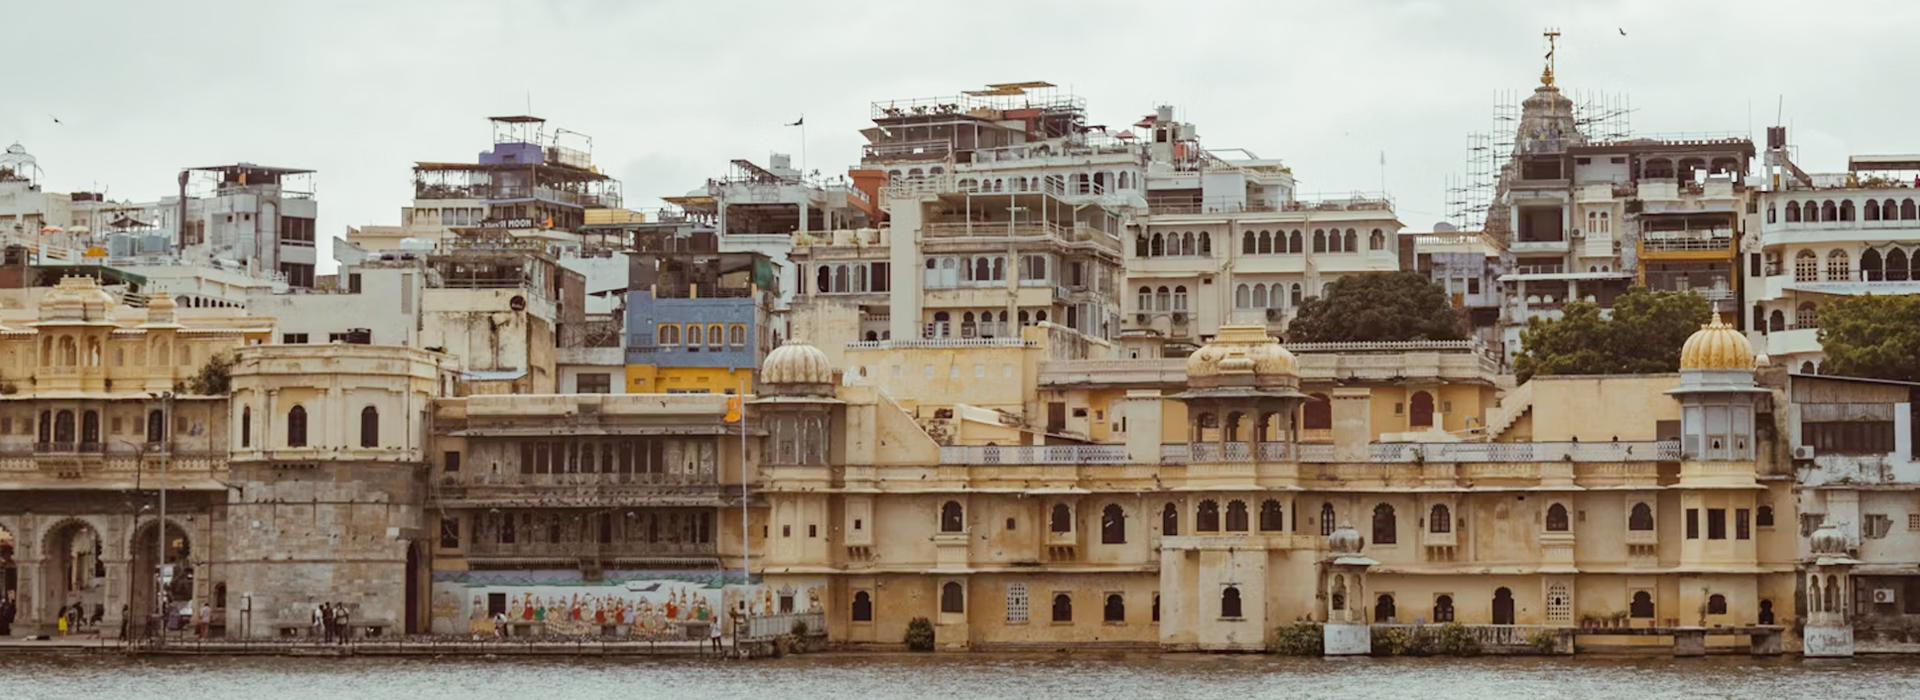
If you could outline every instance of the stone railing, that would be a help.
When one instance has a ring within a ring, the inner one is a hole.
[[[1590,442],[1442,443],[1376,443],[1369,445],[1369,462],[1533,462],[1556,461],[1595,462],[1673,461],[1679,460],[1679,443],[1675,441],[1635,441],[1631,442]]]
[[[820,636],[826,634],[825,612],[800,612],[753,616],[747,618],[747,638],[755,640],[768,639],[791,633],[795,622],[802,622],[806,624],[809,636]]]
[[[1125,444],[1091,444],[1084,445],[998,446],[944,446],[940,448],[941,464],[948,465],[1117,464],[1125,464],[1128,460]]]

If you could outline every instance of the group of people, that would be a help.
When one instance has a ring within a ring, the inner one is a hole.
[[[334,602],[323,602],[314,609],[312,623],[315,635],[323,637],[326,643],[344,644],[350,636],[349,612],[345,604]]]
[[[79,632],[83,626],[98,627],[104,617],[105,609],[103,604],[95,603],[91,615],[88,614],[85,604],[80,602],[76,602],[70,606],[64,606],[60,608],[60,614],[57,625],[59,631],[63,636],[70,633]]]

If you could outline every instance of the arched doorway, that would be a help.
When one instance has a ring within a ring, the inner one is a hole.
[[[425,559],[422,555],[423,542],[409,541],[407,551],[405,581],[405,632],[410,635],[422,633],[427,630],[430,624],[430,610],[422,603],[430,598],[430,592],[425,590],[428,583],[428,577],[422,577]]]
[[[1391,594],[1381,594],[1377,599],[1374,614],[1374,623],[1392,623],[1396,621],[1396,613],[1395,602]]]
[[[1411,397],[1409,409],[1409,424],[1411,428],[1416,429],[1429,428],[1433,427],[1435,407],[1433,395],[1425,391],[1417,391]]]
[[[18,586],[18,574],[15,561],[15,556],[17,549],[17,544],[14,534],[6,525],[0,523],[0,599],[4,599],[10,593],[17,596]]]
[[[1495,591],[1492,607],[1492,624],[1499,625],[1514,625],[1514,603],[1511,592],[1508,588],[1502,587]]]
[[[37,615],[20,610],[16,624],[36,622],[51,631],[63,609],[79,604],[90,619],[96,607],[105,605],[108,588],[107,572],[102,559],[104,553],[100,530],[84,520],[71,519],[60,522],[48,530],[44,541],[41,580],[38,587],[43,593],[35,603]]]
[[[164,620],[164,610],[171,609],[191,612],[193,604],[194,580],[191,543],[186,530],[179,522],[168,519],[165,533],[165,564],[171,568],[163,596],[157,596],[155,586],[162,573],[157,548],[162,545],[156,538],[156,520],[147,520],[138,527],[129,541],[130,563],[128,613],[131,619],[129,631],[136,634],[150,634],[149,622]]]

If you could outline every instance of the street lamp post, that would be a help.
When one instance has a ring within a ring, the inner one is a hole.
[[[161,440],[160,451],[158,518],[156,523],[157,565],[154,577],[156,585],[155,598],[159,633],[156,638],[156,646],[164,648],[167,630],[166,588],[169,582],[167,577],[166,516],[166,477],[170,452],[171,411],[174,394],[170,391],[149,395],[161,401],[162,407],[161,419],[158,432]]]

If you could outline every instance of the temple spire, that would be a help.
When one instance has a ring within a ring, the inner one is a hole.
[[[1557,37],[1561,34],[1557,28],[1548,28],[1542,34],[1549,40],[1549,50],[1545,57],[1545,65],[1541,80],[1543,86],[1552,87],[1554,83],[1554,66]]]

